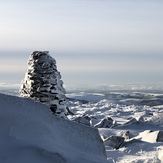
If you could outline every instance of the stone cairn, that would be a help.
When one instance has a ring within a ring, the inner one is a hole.
[[[62,83],[60,72],[57,71],[57,68],[55,59],[50,56],[48,51],[35,51],[30,55],[28,63],[28,69],[26,73],[20,89],[20,96],[25,97],[29,97],[37,101],[39,101],[48,105],[53,113],[57,116],[59,117],[66,118],[66,101],[65,90],[63,87],[63,81]]]

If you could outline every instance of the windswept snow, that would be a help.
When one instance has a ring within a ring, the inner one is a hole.
[[[0,124],[4,134],[1,137],[1,148],[5,150],[0,150],[0,158],[9,159],[8,163],[13,159],[15,154],[21,154],[22,158],[26,158],[30,162],[37,162],[41,163],[45,161],[51,162],[55,162],[54,159],[58,162],[82,162],[95,163],[106,162],[101,143],[96,128],[99,132],[101,137],[105,144],[105,148],[107,157],[109,163],[163,163],[163,105],[162,101],[163,94],[160,90],[144,91],[127,91],[123,90],[119,91],[92,91],[86,90],[88,91],[76,92],[72,92],[66,95],[68,98],[67,103],[74,115],[67,116],[70,120],[85,124],[83,125],[53,117],[45,106],[27,99],[18,98],[10,96],[1,95],[0,98],[2,104],[2,99],[9,104],[4,104],[8,109],[0,115],[6,123],[11,122],[9,127],[3,123]],[[7,113],[15,115],[15,118],[7,118]],[[16,129],[14,126],[21,126],[20,134]],[[86,131],[85,136],[81,136],[82,128]],[[25,124],[28,121],[24,121],[22,125],[18,123],[20,119],[29,121]],[[92,141],[90,133],[94,133],[95,137]],[[61,121],[62,127],[53,127],[57,124],[60,124]],[[90,125],[96,129],[94,130],[86,125]],[[20,118],[16,117],[18,111]],[[22,105],[17,101],[22,100]],[[15,102],[18,107],[15,109]],[[14,149],[14,154],[10,153]],[[25,126],[31,126],[30,129]],[[36,137],[32,136],[38,133]],[[64,136],[60,138],[59,134]],[[85,142],[88,146],[84,146]],[[11,157],[7,157],[9,153]],[[21,158],[17,158],[18,162]],[[97,141],[94,145],[94,140]],[[10,149],[7,154],[7,149]],[[155,101],[151,103],[152,99]],[[66,121],[66,127],[64,127],[65,123]],[[99,149],[96,147],[100,145]],[[15,100],[15,98],[20,100]]]
[[[99,135],[98,130],[84,125],[66,120],[53,116],[47,106],[38,102],[35,102],[30,99],[22,98],[6,95],[0,94],[0,163],[12,163],[10,162],[18,163],[50,163],[54,162],[59,163],[71,163],[75,162],[82,163],[106,163],[106,155],[103,143]]]
[[[110,160],[114,163],[159,163],[163,162],[163,105],[158,105],[157,100],[162,98],[162,93],[134,92],[130,92],[124,91],[118,92],[106,92],[102,94],[84,92],[77,94],[72,94],[66,95],[72,99],[68,101],[72,111],[75,113],[75,116],[79,116],[84,115],[91,117],[92,121],[92,126],[101,128],[98,129],[105,143],[105,146],[108,158]],[[153,100],[155,97],[156,102],[155,105],[151,104],[150,100]],[[146,100],[144,99],[148,99],[145,106],[140,101]],[[70,118],[74,119],[74,116],[70,116]]]

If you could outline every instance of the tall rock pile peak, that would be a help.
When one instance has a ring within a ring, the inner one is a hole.
[[[28,63],[28,68],[21,86],[20,91],[20,96],[25,97],[29,97],[37,101],[39,101],[48,105],[54,114],[55,115],[57,116],[66,118],[65,113],[66,115],[66,106],[65,102],[66,98],[65,94],[66,92],[64,88],[63,87],[63,81],[62,83],[60,72],[58,72],[56,64],[56,60],[52,57],[50,56],[48,51],[35,51],[30,55]]]

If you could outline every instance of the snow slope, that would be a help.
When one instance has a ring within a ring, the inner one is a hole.
[[[22,98],[8,95],[0,94],[0,163],[12,163],[10,162],[18,163],[48,163],[77,163],[103,163],[107,162],[103,143],[99,135],[98,130],[73,122],[58,118],[53,116],[47,107],[47,106],[37,102],[35,102],[30,99]]]

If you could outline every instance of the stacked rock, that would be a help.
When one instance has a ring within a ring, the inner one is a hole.
[[[28,69],[25,76],[20,89],[20,96],[27,97],[29,97],[33,99],[49,105],[50,108],[54,115],[61,117],[66,118],[66,107],[65,103],[66,98],[65,93],[66,93],[64,88],[63,87],[63,81],[62,83],[60,72],[57,71],[57,68],[55,59],[50,56],[48,51],[35,51],[30,55],[28,63]]]

